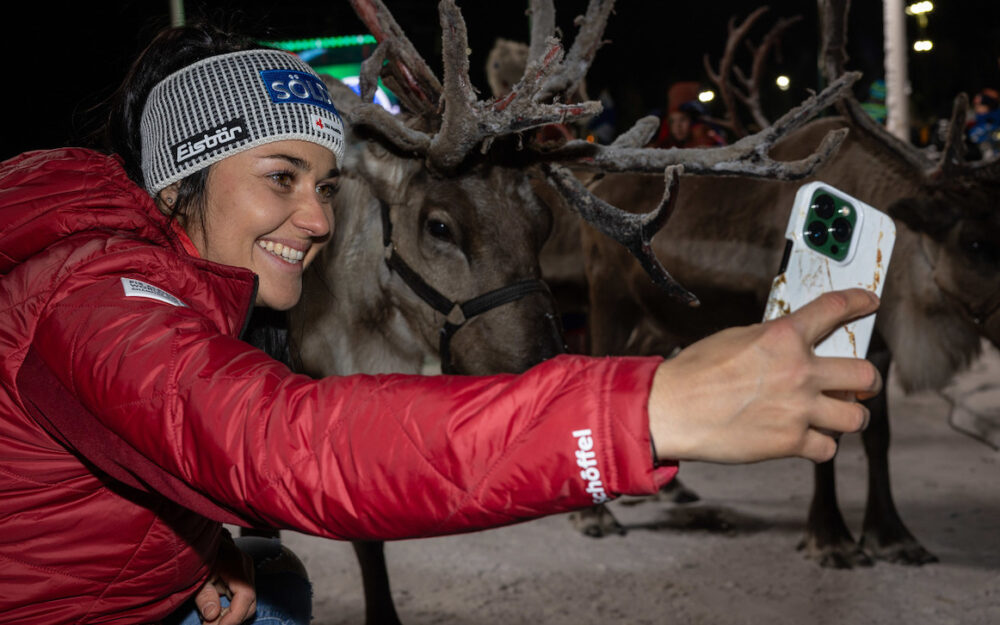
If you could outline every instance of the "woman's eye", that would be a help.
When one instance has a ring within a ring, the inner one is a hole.
[[[316,192],[321,197],[328,200],[333,199],[339,189],[339,185],[335,184],[321,184],[316,186]]]
[[[453,242],[454,240],[451,232],[448,226],[442,221],[435,219],[429,219],[426,224],[426,231],[432,236],[440,240],[448,242]]]
[[[291,186],[294,180],[294,178],[292,174],[288,172],[277,172],[270,174],[270,177],[274,182],[283,187]]]

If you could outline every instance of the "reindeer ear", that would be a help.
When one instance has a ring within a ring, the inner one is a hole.
[[[391,204],[404,203],[414,181],[421,182],[426,174],[422,159],[402,157],[394,154],[376,141],[367,141],[363,145],[353,171],[362,177],[370,186],[375,194]]]
[[[942,240],[948,231],[955,225],[959,216],[956,209],[946,202],[924,198],[905,198],[887,207],[887,212],[892,218],[905,224],[909,229],[926,234],[937,240]]]
[[[530,168],[528,171],[528,178],[532,193],[542,205],[548,208],[554,213],[568,212],[576,217],[576,215],[572,208],[567,202],[566,198],[555,189],[545,178],[541,171],[536,168]]]

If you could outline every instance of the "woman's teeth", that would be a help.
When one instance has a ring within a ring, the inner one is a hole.
[[[271,241],[258,240],[258,246],[272,254],[280,257],[284,260],[291,263],[297,263],[303,259],[305,252]]]

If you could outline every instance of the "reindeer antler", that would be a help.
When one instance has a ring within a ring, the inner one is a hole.
[[[575,21],[579,29],[570,49],[561,65],[561,71],[551,74],[534,97],[534,102],[546,102],[553,98],[564,99],[581,85],[600,46],[604,43],[603,35],[608,18],[614,6],[614,0],[590,0],[585,15],[577,17]]]
[[[445,96],[445,108],[441,130],[433,139],[428,153],[429,161],[439,169],[450,170],[457,166],[477,144],[485,139],[484,152],[492,138],[552,123],[593,115],[601,111],[601,104],[595,101],[576,104],[540,104],[537,97],[547,81],[561,75],[562,50],[558,42],[550,38],[550,51],[540,59],[529,62],[522,80],[507,94],[497,101],[480,102],[469,83],[468,44],[465,23],[459,10],[452,0],[443,0],[440,5],[441,25],[444,32]]]
[[[946,133],[944,147],[941,158],[934,172],[931,176],[937,178],[961,171],[965,163],[965,124],[968,108],[968,96],[964,93],[960,93],[954,100],[952,113]]]
[[[912,145],[897,138],[876,122],[866,113],[852,93],[848,93],[837,105],[838,110],[855,128],[914,169],[927,175],[938,166]],[[844,66],[847,59],[846,42],[847,17],[850,0],[817,0],[822,33],[820,55],[820,65],[824,76],[829,82],[844,73]]]
[[[588,117],[600,112],[601,104],[595,101],[574,104],[542,103],[539,94],[573,84],[580,71],[586,72],[588,49],[596,50],[596,44],[580,46],[580,52],[573,52],[575,65],[571,69],[562,63],[563,51],[555,39],[548,39],[546,53],[530,62],[521,81],[508,94],[496,101],[480,102],[469,81],[468,42],[465,22],[454,0],[440,0],[439,11],[443,40],[444,84],[440,84],[380,0],[351,0],[352,6],[380,43],[372,59],[362,68],[362,93],[369,97],[379,70],[391,88],[400,91],[400,99],[409,110],[426,117],[441,114],[439,132],[429,134],[410,128],[397,118],[385,114],[377,105],[365,103],[348,111],[349,123],[374,132],[402,151],[427,157],[428,165],[439,171],[449,171],[461,164],[476,146],[482,143],[484,152],[495,137],[512,134],[546,124]],[[587,15],[598,21],[610,12],[611,0],[592,0]],[[589,23],[580,31],[589,33],[595,27]],[[539,11],[544,13],[546,7],[539,5]]]
[[[363,67],[362,80],[371,85],[376,84],[372,77],[382,75],[387,85],[410,112],[417,114],[433,114],[437,109],[443,86],[409,40],[381,0],[350,0],[355,12],[378,42],[378,46],[372,56],[376,61]],[[362,89],[363,98],[370,103],[371,94]],[[383,70],[383,63],[387,58],[389,62]]]
[[[946,136],[945,146],[938,160],[934,161],[916,147],[890,133],[867,114],[851,93],[836,104],[838,109],[860,136],[865,137],[892,155],[929,183],[938,184],[961,184],[961,179],[968,178],[1000,185],[1000,156],[989,161],[967,162],[964,157],[964,126],[968,108],[968,96],[961,92],[955,98]],[[822,28],[822,42],[820,56],[821,67],[825,77],[829,80],[843,73],[847,59],[846,48],[846,29],[850,0],[817,0]]]
[[[676,200],[676,188],[679,176],[685,168],[680,165],[670,165],[665,170],[665,191],[660,203],[653,211],[641,214],[629,213],[611,205],[592,194],[573,174],[568,168],[553,164],[544,164],[543,169],[547,179],[580,215],[599,231],[620,243],[630,251],[654,282],[666,291],[668,295],[691,306],[698,306],[700,302],[697,297],[677,282],[663,266],[653,251],[651,239],[666,223],[672,213]]]
[[[766,34],[759,45],[755,45],[746,38],[751,27],[769,8],[765,6],[759,8],[749,15],[738,27],[735,23],[735,18],[731,18],[728,25],[729,36],[717,71],[712,68],[707,53],[702,60],[710,78],[717,86],[728,116],[723,120],[709,119],[709,121],[730,129],[736,136],[742,137],[748,134],[739,117],[734,99],[738,99],[749,111],[758,128],[764,128],[770,124],[761,107],[759,88],[765,63],[770,52],[778,43],[783,33],[792,25],[801,20],[801,16],[779,19]],[[739,66],[735,64],[735,55],[738,44],[744,40],[753,57],[749,78]],[[742,86],[742,90],[733,84],[729,77],[732,73]]]
[[[741,24],[737,26],[735,16],[730,18],[728,24],[728,36],[718,71],[713,70],[709,62],[708,53],[703,58],[703,63],[707,74],[719,89],[720,97],[727,112],[727,118],[723,120],[712,120],[729,129],[737,136],[742,137],[748,135],[737,113],[734,95],[734,90],[731,86],[728,78],[734,65],[736,50],[741,40],[745,38],[749,30],[762,15],[769,10],[767,6],[762,6],[751,13]]]
[[[580,167],[608,172],[627,172],[658,173],[668,166],[683,164],[685,174],[726,176],[730,175],[785,180],[795,180],[811,175],[824,161],[835,153],[846,136],[846,129],[834,131],[827,135],[815,153],[796,161],[773,161],[767,153],[778,140],[803,124],[825,108],[844,96],[861,73],[851,72],[840,77],[820,93],[809,98],[797,107],[789,111],[770,126],[729,146],[708,148],[664,149],[633,147],[644,132],[648,132],[652,125],[647,119],[642,119],[627,133],[629,140],[621,144],[603,146],[579,140],[569,142],[559,149],[538,155],[541,160],[575,160]]]
[[[837,151],[848,133],[846,129],[829,132],[813,155],[797,161],[781,162],[772,160],[767,153],[778,140],[800,126],[843,95],[860,74],[850,73],[841,77],[826,89],[787,113],[770,126],[727,147],[678,149],[641,148],[657,128],[658,120],[654,117],[643,118],[611,145],[606,147],[583,141],[571,141],[561,148],[543,154],[545,159],[573,161],[575,165],[604,172],[624,172],[651,173],[664,171],[667,186],[661,203],[653,212],[639,215],[626,212],[595,197],[564,166],[543,165],[547,179],[582,217],[603,233],[622,243],[637,259],[653,280],[677,300],[693,306],[698,305],[698,299],[673,279],[653,253],[650,239],[666,222],[673,207],[677,179],[680,173],[699,175],[735,175],[773,179],[792,180],[808,176]]]
[[[548,40],[555,36],[555,12],[552,0],[530,0],[528,13],[531,19],[531,29],[528,60],[529,63],[542,57],[547,51],[549,47]]]

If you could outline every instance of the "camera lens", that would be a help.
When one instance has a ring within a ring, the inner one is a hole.
[[[809,224],[805,233],[811,243],[815,246],[821,246],[827,241],[827,228],[824,223],[818,220],[814,220]]]
[[[831,228],[832,236],[839,242],[846,242],[851,238],[852,226],[848,220],[842,217],[841,217],[834,220]]]
[[[830,195],[824,194],[820,194],[815,197],[813,205],[813,209],[816,215],[822,219],[828,219],[833,216],[835,209],[835,204],[833,199]]]

